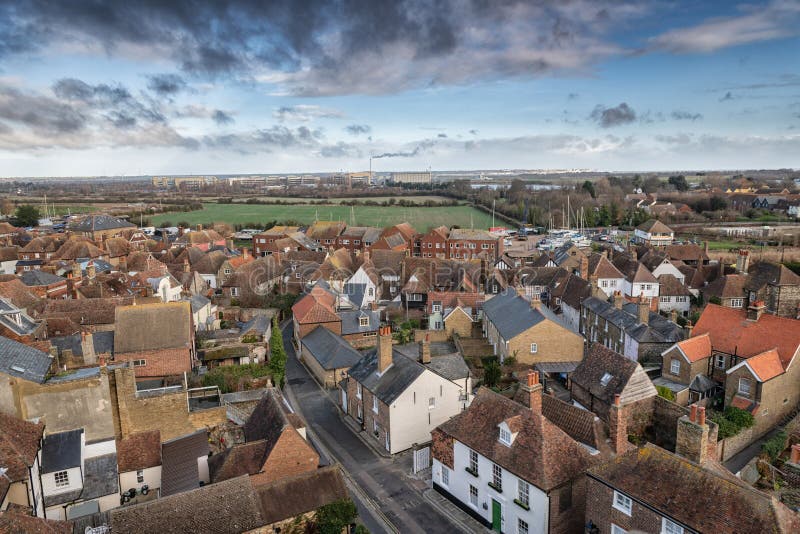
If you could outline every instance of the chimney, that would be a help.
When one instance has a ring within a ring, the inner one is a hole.
[[[72,268],[72,278],[77,281],[82,279],[82,271],[79,263],[75,262],[77,263],[73,263]]]
[[[188,258],[183,260],[183,272],[187,272],[186,273],[190,272],[190,264]]]
[[[749,251],[743,249],[739,249],[738,253],[736,265],[736,269],[737,273],[742,274],[747,274],[749,267]]]
[[[602,257],[607,259],[608,257],[608,253],[609,253],[608,249],[603,249],[601,252]]]
[[[790,463],[796,465],[800,465],[800,443],[791,445],[790,459]]]
[[[615,393],[613,404],[610,408],[608,416],[609,420],[609,431],[611,442],[611,447],[616,454],[623,454],[631,445],[628,440],[627,423],[625,409],[621,405],[620,395]]]
[[[753,302],[748,306],[747,311],[747,320],[754,321],[758,321],[762,315],[765,309],[765,304],[763,300],[758,300]]]
[[[128,272],[127,263],[127,256],[123,255],[124,256],[120,256],[118,266],[120,271],[126,273]]]
[[[380,327],[378,341],[378,374],[381,375],[393,364],[392,349],[392,338],[391,327],[388,326]]]
[[[178,237],[182,237],[184,235],[184,231],[185,231],[183,226],[178,226]],[[168,243],[168,240],[166,240],[165,243]]]
[[[86,271],[88,280],[89,279],[94,279],[96,275],[96,269],[94,263],[90,260],[87,264]]]
[[[670,312],[670,321],[674,323],[678,322],[677,321],[677,310],[673,309]]]
[[[196,226],[196,230],[199,232],[203,231],[203,225],[201,224],[197,224]]]
[[[691,337],[694,326],[691,321],[687,320],[686,324],[684,328],[686,332],[686,337],[687,339]]]
[[[370,259],[370,253],[368,250],[364,250],[362,254],[363,256],[363,260],[365,263],[369,261]]]
[[[588,281],[590,282],[591,292],[593,296],[598,289],[599,285],[598,280],[598,276],[595,274],[593,274],[589,276]]]
[[[583,280],[588,280],[589,276],[589,262],[587,257],[584,256],[580,258],[579,275]]]
[[[419,359],[420,363],[425,364],[429,364],[431,361],[431,354],[429,338],[429,334],[426,334],[424,339],[419,342]]]
[[[522,390],[528,394],[523,397],[523,403],[534,412],[541,414],[542,408],[542,393],[543,387],[539,380],[539,373],[533,370],[529,370],[524,381],[521,385]]]
[[[677,427],[676,444],[675,453],[695,463],[702,464],[709,456],[709,428],[706,422],[705,408],[692,404],[688,415],[685,415],[678,420]]]
[[[250,252],[248,247],[244,247],[242,251],[243,258],[245,259],[249,259],[250,257]]]
[[[640,294],[637,306],[638,304],[638,319],[640,323],[647,325],[649,324],[650,303],[648,299]]]
[[[83,355],[84,363],[89,365],[93,365],[97,360],[96,353],[95,355],[93,340],[93,336],[91,332],[87,332],[81,331],[81,344]]]
[[[531,296],[530,303],[530,307],[535,310],[539,310],[541,306],[541,300],[539,296]]]
[[[638,261],[638,252],[636,247],[634,245],[632,248],[631,246],[630,253],[631,257],[634,261]]]
[[[622,291],[615,291],[613,295],[614,305],[615,309],[622,309],[624,302],[624,297],[621,292]]]
[[[704,242],[704,253],[707,255],[709,251],[709,244],[707,240],[705,241]]]

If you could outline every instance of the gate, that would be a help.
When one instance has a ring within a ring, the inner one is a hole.
[[[413,473],[417,473],[426,469],[430,468],[431,464],[430,451],[430,445],[425,445],[414,449],[413,454]]]

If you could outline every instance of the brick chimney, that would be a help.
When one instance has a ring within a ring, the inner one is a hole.
[[[424,339],[419,342],[419,359],[420,363],[425,364],[429,364],[431,361],[431,352],[430,345],[429,336],[430,335],[426,334]]]
[[[81,331],[81,344],[83,355],[84,363],[90,365],[96,363],[97,359],[94,349],[93,338],[93,334],[90,332]]]
[[[691,337],[694,326],[691,321],[687,320],[686,324],[684,328],[686,332],[686,337],[687,339]]]
[[[650,303],[648,299],[640,294],[637,305],[638,309],[638,318],[639,322],[646,325],[649,324]]]
[[[183,264],[183,272],[187,272],[186,273],[190,272],[190,264],[188,259],[184,259]]]
[[[73,263],[72,268],[72,273],[71,271],[72,278],[76,281],[78,281],[82,279],[82,271],[79,263],[75,262],[77,263]]]
[[[96,269],[94,264],[92,261],[89,261],[86,268],[87,278],[91,280],[95,278],[96,274]]]
[[[615,291],[613,295],[614,307],[617,309],[622,309],[622,308],[624,304],[624,297],[621,292],[622,291]]]
[[[245,259],[249,259],[250,257],[250,253],[248,248],[246,247],[245,246],[242,250],[242,257]]]
[[[678,314],[676,309],[672,309],[670,312],[670,321],[674,323],[678,322],[677,321],[677,316]]]
[[[539,296],[531,296],[530,303],[530,307],[535,310],[536,310],[540,309],[541,305],[541,300]]]
[[[126,273],[128,272],[127,263],[127,256],[123,255],[124,256],[120,256],[118,266],[120,271]]]
[[[747,320],[754,321],[758,321],[762,315],[765,309],[765,304],[763,300],[758,300],[753,302],[748,306],[747,311]]]
[[[635,261],[638,261],[638,252],[636,247],[634,246],[633,245],[630,249],[630,254],[631,258]]]
[[[199,232],[203,231],[203,225],[201,224],[197,224],[196,226],[196,230]]]
[[[749,267],[749,251],[743,249],[739,249],[737,257],[736,268],[737,273],[742,274],[747,274]]]
[[[791,446],[790,458],[789,462],[797,466],[800,466],[800,442]]]
[[[178,237],[182,237],[184,234],[185,230],[183,226],[178,226]],[[168,240],[165,240],[165,243],[168,243]]]
[[[620,394],[615,394],[613,404],[609,410],[609,431],[612,449],[617,454],[623,454],[631,445],[628,440],[627,423],[625,409],[621,404]]]
[[[378,366],[377,370],[378,374],[382,374],[393,364],[392,349],[392,338],[391,327],[387,326],[379,328],[378,345]]]
[[[588,280],[589,276],[589,262],[587,257],[583,256],[580,260],[579,271],[579,276],[584,280]]]
[[[701,464],[708,458],[709,448],[709,427],[706,423],[706,419],[705,408],[692,403],[689,414],[684,416],[679,419],[677,425],[676,446],[675,453],[695,463]]]
[[[534,412],[541,414],[542,408],[542,393],[543,387],[539,380],[539,373],[530,369],[520,387],[526,394],[523,398],[523,403]]]

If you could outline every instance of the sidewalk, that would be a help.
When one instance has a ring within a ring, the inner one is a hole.
[[[366,431],[361,429],[361,427],[355,419],[347,416],[339,409],[338,414],[341,421],[363,442],[377,454],[385,458],[392,458],[392,455],[376,441],[369,436]]]
[[[423,497],[435,508],[442,514],[448,517],[454,524],[458,525],[461,532],[465,532],[477,534],[484,534],[491,531],[458,507],[445,497],[433,489],[429,488],[423,492]]]

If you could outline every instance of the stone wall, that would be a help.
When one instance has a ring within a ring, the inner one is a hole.
[[[717,445],[717,456],[720,461],[724,462],[743,450],[753,442],[758,437],[754,435],[754,428],[747,428],[749,429],[744,429],[737,434],[719,441]]]
[[[418,329],[414,331],[414,342],[419,342],[424,340],[428,336],[429,341],[434,342],[444,342],[448,340],[449,335],[447,331],[443,330],[430,330]]]

